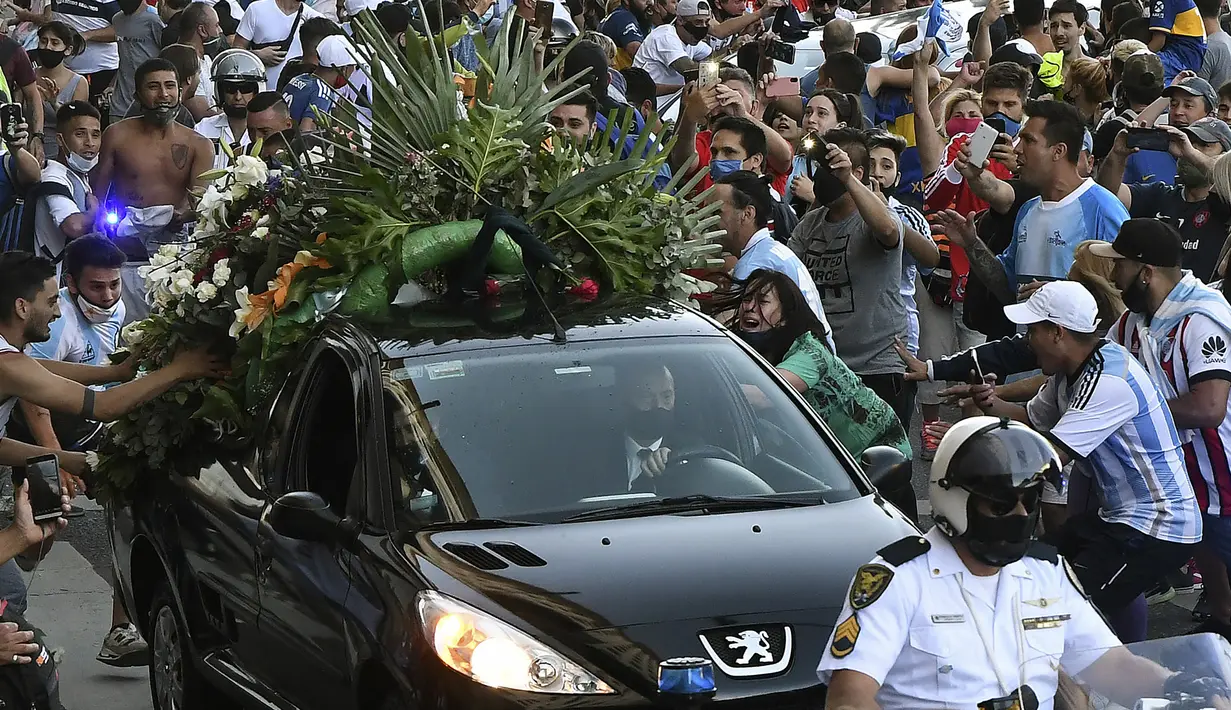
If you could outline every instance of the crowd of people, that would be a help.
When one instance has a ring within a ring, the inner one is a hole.
[[[0,43],[0,93],[23,108],[20,123],[5,131],[0,201],[0,431],[0,465],[20,465],[34,452],[59,451],[67,495],[82,494],[83,457],[56,422],[57,412],[95,421],[113,418],[184,379],[211,375],[221,366],[205,353],[186,353],[161,375],[134,379],[122,363],[108,364],[123,326],[149,313],[141,272],[158,244],[185,239],[203,174],[260,141],[262,159],[303,144],[339,106],[370,112],[374,96],[349,28],[352,17],[370,9],[395,47],[409,33],[465,27],[449,51],[463,72],[479,68],[479,48],[507,28],[537,41],[540,61],[576,37],[557,73],[586,87],[554,109],[549,120],[559,136],[585,152],[607,139],[627,159],[640,133],[675,139],[660,178],[702,173],[698,186],[719,208],[726,268],[700,274],[723,287],[706,306],[775,366],[854,453],[882,444],[931,461],[954,423],[940,420],[946,400],[1038,430],[1055,446],[1065,470],[1043,493],[1043,532],[1074,564],[1079,580],[1125,642],[1146,637],[1145,602],[1202,584],[1209,601],[1204,627],[1231,637],[1231,429],[1227,249],[1231,212],[1231,45],[1218,0],[1102,0],[1095,24],[1085,4],[1068,0],[994,0],[965,27],[966,55],[956,62],[912,23],[887,47],[875,33],[858,33],[852,20],[931,4],[917,0],[639,0],[555,2],[549,27],[534,0],[433,0],[423,9],[400,2],[269,0],[118,0],[5,0],[14,14]],[[115,665],[144,664],[147,648],[118,602],[98,660]],[[767,55],[795,27],[820,32],[823,62],[791,72]],[[0,570],[0,596],[20,610],[25,592],[12,555]],[[976,135],[991,129],[995,138],[986,154],[975,155]],[[907,433],[918,411],[923,434],[913,448]]]

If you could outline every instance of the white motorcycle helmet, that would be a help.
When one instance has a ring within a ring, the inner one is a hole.
[[[1055,449],[1043,436],[1024,424],[994,417],[982,416],[961,420],[946,432],[937,449],[930,472],[930,499],[936,524],[950,537],[963,539],[976,559],[991,566],[1001,567],[1022,558],[1035,536],[1040,508],[1040,498],[1045,482],[1060,485],[1061,464]],[[1019,503],[1025,508],[1025,515],[1015,512]]]
[[[215,101],[219,107],[224,106],[223,84],[256,84],[256,93],[266,91],[266,68],[263,62],[253,53],[245,49],[233,48],[219,53],[213,60],[210,77],[214,85]]]

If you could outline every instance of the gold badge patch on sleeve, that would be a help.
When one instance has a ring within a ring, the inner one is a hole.
[[[858,569],[855,580],[850,590],[849,599],[851,606],[854,610],[864,609],[876,601],[885,591],[894,575],[892,570],[880,564],[867,564]]]
[[[861,629],[856,613],[852,613],[850,617],[839,625],[836,629],[830,651],[835,658],[843,658],[850,654],[854,648]]]

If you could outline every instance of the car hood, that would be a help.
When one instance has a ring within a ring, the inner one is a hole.
[[[857,567],[869,561],[880,547],[917,531],[894,509],[869,497],[805,508],[710,515],[670,515],[480,531],[455,531],[420,534],[405,550],[433,586],[505,618],[516,617],[515,624],[608,672],[629,687],[652,693],[659,660],[681,656],[711,657],[724,672],[723,657],[731,669],[719,697],[766,693],[765,683],[783,691],[816,685],[815,666],[841,607],[842,599]],[[765,668],[786,660],[787,667],[745,678],[738,663],[744,647],[758,648],[763,630],[778,658],[766,665],[762,654],[744,664]]]

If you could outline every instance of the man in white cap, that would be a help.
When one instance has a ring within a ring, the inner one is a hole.
[[[675,21],[655,28],[645,39],[633,60],[633,66],[646,70],[655,81],[659,95],[672,93],[683,88],[685,82],[684,73],[698,69],[700,61],[709,57],[713,49],[704,41],[709,34],[712,11],[708,0],[678,0]]]
[[[1144,621],[1131,631],[1116,623],[1115,617],[1166,573],[1188,561],[1202,535],[1202,518],[1183,460],[1181,440],[1164,397],[1141,364],[1122,346],[1100,338],[1096,300],[1082,285],[1067,280],[1047,283],[1024,302],[1004,307],[1005,314],[1015,324],[1027,326],[1027,340],[1048,380],[1026,407],[999,400],[990,384],[973,387],[972,398],[988,414],[1018,420],[1044,433],[1055,446],[1063,463],[1083,458],[1104,503],[1098,512],[1074,516],[1066,522],[1060,547],[1096,606],[1109,616],[1124,642],[1144,640],[1125,636],[1145,635]]]
[[[360,61],[351,42],[342,35],[325,37],[316,48],[320,63],[311,73],[303,74],[291,80],[285,87],[283,95],[291,114],[301,133],[308,133],[316,130],[319,116],[330,112],[334,106],[343,96],[341,91],[348,86],[348,82],[357,69]]]

